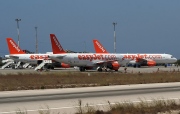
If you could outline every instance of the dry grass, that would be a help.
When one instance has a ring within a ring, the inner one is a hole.
[[[168,114],[166,113],[170,114],[174,111],[178,112],[176,113],[179,114],[180,114],[180,111],[177,110],[180,110],[180,103],[175,101],[176,100],[154,100],[151,102],[143,101],[143,100],[139,103],[125,102],[121,103],[117,103],[112,105],[109,101],[109,107],[107,111],[100,110],[95,107],[93,107],[86,105],[85,107],[81,106],[82,102],[80,100],[81,104],[79,102],[79,107],[76,113],[77,114],[156,114],[161,113]]]
[[[78,110],[74,113],[77,114],[180,114],[180,101],[170,100],[161,100],[153,99],[151,102],[142,100],[138,103],[134,103],[129,101],[125,101],[120,103],[112,103],[108,102],[109,105],[106,108],[105,106],[105,110],[102,110],[98,107],[94,105],[92,105],[86,104],[85,107],[80,99],[78,102],[78,106],[76,109]],[[39,114],[56,114],[51,112],[48,106],[45,108],[43,108],[38,111]],[[19,108],[16,113],[17,114],[27,114],[29,113],[25,110],[26,111],[21,111]],[[57,113],[57,114],[61,114],[59,113],[61,112]]]
[[[174,82],[180,82],[180,72],[172,72],[150,73],[143,73],[126,74],[118,72],[119,73],[112,73],[110,72],[106,73],[100,72],[102,73],[96,72],[83,72],[85,73],[77,72],[53,72],[55,73],[49,72],[43,72],[39,73],[35,73],[25,74],[19,73],[15,75],[16,74],[12,74],[4,75],[0,74],[0,91],[19,90],[41,89],[58,88],[73,88],[77,87],[100,86],[117,85],[136,84],[157,83]],[[85,107],[81,106],[83,102],[79,101],[79,108],[76,113],[77,114],[156,114],[161,112],[161,113],[165,112],[170,113],[174,110],[180,110],[180,103],[176,103],[175,101],[171,100],[166,101],[160,100],[154,100],[154,101],[149,103],[149,102],[142,101],[139,103],[133,104],[135,103],[128,102],[112,104],[109,101],[109,106],[107,111],[100,110],[91,106],[87,104],[86,105]],[[47,113],[48,114],[50,113],[48,109],[46,112],[40,111],[38,112],[41,114]],[[16,113],[23,114],[21,113],[25,114],[28,112],[23,112],[19,111]]]
[[[0,74],[0,91],[22,90],[42,89],[59,88],[72,88],[79,87],[100,86],[119,85],[134,84],[138,84],[155,83],[176,82],[180,82],[180,73],[178,72],[174,72],[154,73],[140,73],[132,74],[116,73],[112,73],[110,72],[106,73],[100,72],[102,73],[96,72],[83,72],[85,73],[77,72],[53,72],[55,73],[49,72],[43,72],[39,73],[35,73],[25,74],[20,73],[16,74],[12,74],[4,75]]]

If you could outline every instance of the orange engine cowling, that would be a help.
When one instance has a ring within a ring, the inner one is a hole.
[[[147,63],[148,66],[155,66],[156,64],[156,62],[152,60],[148,60]]]
[[[70,65],[69,64],[61,63],[61,67],[64,68],[70,68]]]
[[[109,69],[117,71],[120,67],[120,64],[116,61],[112,62],[107,64],[107,68],[109,68]]]

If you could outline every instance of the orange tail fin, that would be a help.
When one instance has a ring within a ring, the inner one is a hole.
[[[50,34],[51,43],[52,47],[53,54],[55,54],[66,53],[59,42],[55,35],[56,34]]]
[[[102,45],[98,40],[94,39],[93,42],[96,54],[97,53],[108,53],[108,52]]]
[[[20,48],[15,42],[12,38],[6,38],[6,39],[8,46],[10,54],[25,54],[25,52],[23,52]]]

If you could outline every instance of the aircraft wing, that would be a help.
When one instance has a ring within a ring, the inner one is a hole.
[[[106,62],[104,61],[98,61],[93,64],[102,64]]]
[[[55,58],[62,59],[67,55],[49,55],[50,58]]]
[[[9,58],[14,59],[19,59],[19,56],[16,56],[10,55]]]
[[[90,66],[99,65],[97,66],[108,63],[109,62],[113,62],[111,61],[95,61],[92,63],[88,63],[87,66]],[[114,61],[114,60],[113,59],[113,61]]]
[[[111,62],[116,61],[118,60],[110,60],[106,61],[98,61],[93,64],[101,64]]]

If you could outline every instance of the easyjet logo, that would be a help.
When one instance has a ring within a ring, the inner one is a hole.
[[[96,43],[98,47],[103,51],[101,52],[105,52],[104,48],[99,44],[100,43],[96,41],[95,43]]]
[[[78,54],[78,59],[81,60],[91,60],[89,61],[96,60],[117,60],[116,56],[114,55],[109,55],[95,54],[80,54],[79,56]]]
[[[56,46],[60,49],[58,50],[62,51],[62,47],[61,46],[55,37],[53,37],[53,41],[54,39]]]
[[[30,57],[29,58],[33,60],[39,60],[37,59],[44,60],[49,59],[48,55],[30,55]]]
[[[132,54],[127,54],[126,56],[125,54],[123,58],[125,59],[129,59],[133,60],[138,59],[162,59],[162,55],[152,55],[144,54],[140,54],[134,55],[136,54],[130,55]]]
[[[19,52],[20,52],[20,50],[18,46],[16,46],[16,44],[11,40],[9,41],[14,48]]]

